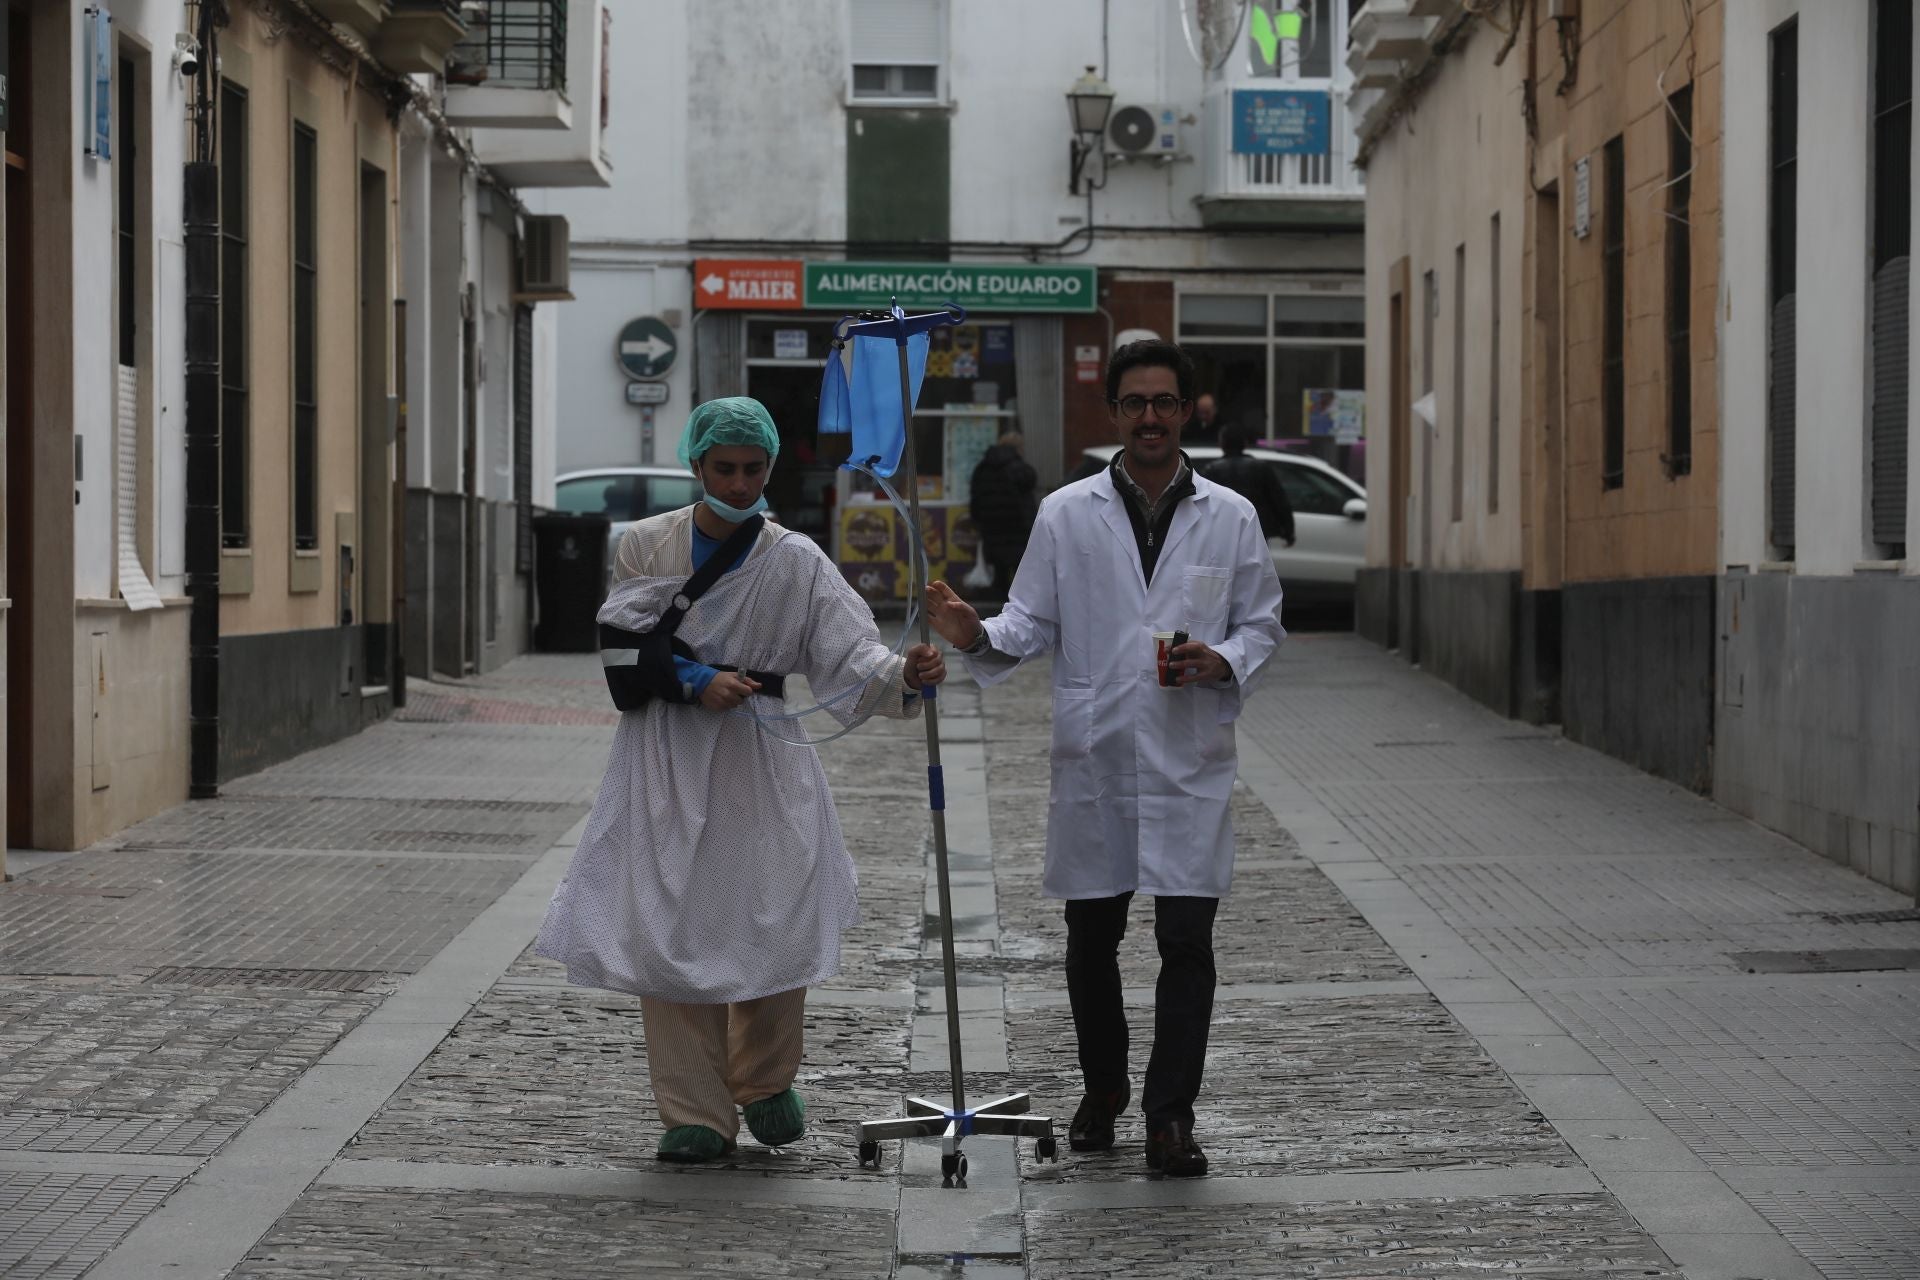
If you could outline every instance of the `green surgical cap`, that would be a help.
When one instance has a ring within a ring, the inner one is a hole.
[[[713,399],[699,405],[691,413],[678,449],[678,457],[682,464],[689,466],[714,446],[756,446],[765,449],[770,464],[779,452],[779,437],[771,416],[761,402],[750,397],[737,396]]]

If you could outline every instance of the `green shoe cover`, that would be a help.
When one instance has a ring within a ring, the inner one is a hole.
[[[658,1160],[680,1163],[699,1163],[716,1159],[726,1154],[733,1145],[711,1128],[699,1125],[683,1125],[668,1130],[660,1140],[657,1150]]]
[[[798,1140],[804,1133],[805,1104],[800,1095],[790,1087],[782,1093],[746,1105],[743,1110],[747,1126],[754,1138],[767,1146],[782,1146]]]

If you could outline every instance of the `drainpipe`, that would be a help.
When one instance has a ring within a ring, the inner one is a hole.
[[[218,795],[219,752],[220,616],[219,578],[221,549],[219,420],[220,376],[219,185],[213,138],[216,48],[215,5],[198,5],[201,71],[194,81],[192,156],[184,171],[186,449],[185,566],[189,613],[189,797],[200,799]]]

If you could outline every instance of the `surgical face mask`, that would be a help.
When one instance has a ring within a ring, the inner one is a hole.
[[[749,508],[737,508],[703,492],[703,500],[711,510],[729,523],[738,524],[769,509],[763,493]]]

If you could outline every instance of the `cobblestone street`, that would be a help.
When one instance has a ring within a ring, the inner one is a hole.
[[[1906,900],[1685,792],[1545,732],[1502,719],[1364,643],[1337,635],[1290,640],[1241,723],[1237,881],[1216,928],[1219,991],[1197,1130],[1214,1172],[1194,1183],[1148,1179],[1138,1110],[1121,1117],[1116,1151],[1043,1163],[1003,1139],[971,1138],[969,1186],[942,1191],[934,1146],[885,1143],[879,1171],[856,1168],[855,1122],[895,1114],[905,1094],[945,1099],[947,1047],[921,724],[878,721],[821,751],[861,877],[862,923],[847,935],[842,974],[808,998],[804,1139],[689,1170],[661,1166],[637,999],[574,987],[528,948],[600,778],[614,721],[594,657],[534,657],[461,684],[416,684],[397,718],[69,855],[20,854],[0,898],[0,1275],[13,1279],[767,1276],[902,1277],[1689,1277],[1693,1280],[1898,1280],[1920,1274],[1920,972],[1920,929]],[[1080,1093],[1064,979],[1060,906],[1038,895],[1047,806],[1048,674],[1038,666],[987,692],[957,675],[940,699],[969,1099],[1020,1089],[1063,1130]],[[1122,947],[1140,1091],[1157,959],[1144,902]]]

